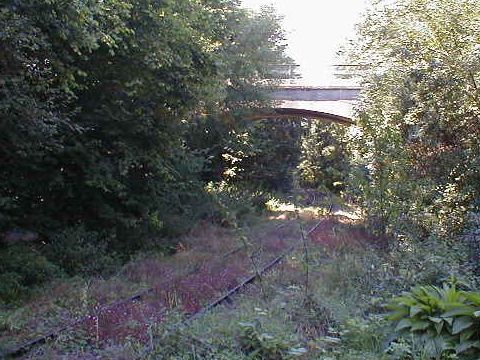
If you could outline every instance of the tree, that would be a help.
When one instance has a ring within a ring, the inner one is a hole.
[[[222,100],[215,104],[206,104],[207,115],[195,117],[188,125],[186,133],[188,147],[205,155],[210,160],[203,173],[203,179],[213,181],[227,180],[231,183],[252,185],[256,187],[262,184],[269,188],[274,188],[285,182],[287,164],[282,157],[287,150],[291,152],[291,147],[285,147],[291,139],[282,138],[281,133],[289,133],[292,129],[292,123],[276,123],[272,121],[253,123],[245,119],[252,109],[275,105],[266,95],[265,90],[283,81],[283,76],[275,70],[278,65],[293,64],[293,60],[285,54],[285,35],[281,27],[281,19],[272,7],[263,7],[259,14],[245,9],[228,13],[225,20],[225,29],[224,40],[215,52],[218,57],[218,70],[224,84]]]
[[[260,98],[259,86],[268,82],[270,63],[285,60],[278,18],[268,12],[256,15],[240,8],[235,0],[167,1],[148,0],[64,1],[11,0],[0,7],[0,64],[1,68],[0,137],[0,233],[13,228],[33,230],[47,239],[60,230],[70,227],[103,233],[111,245],[127,254],[141,246],[140,238],[155,234],[172,234],[205,212],[208,203],[200,174],[209,156],[206,151],[197,151],[201,146],[189,146],[185,139],[201,113],[220,114],[252,104]]]
[[[433,233],[443,238],[461,230],[468,210],[478,210],[480,145],[479,104],[480,59],[479,54],[480,32],[478,26],[480,19],[480,3],[476,0],[400,0],[393,2],[378,1],[358,28],[359,38],[352,43],[349,54],[353,62],[364,65],[363,81],[364,91],[358,114],[358,121],[361,131],[353,143],[353,150],[360,155],[360,163],[367,169],[368,177],[357,178],[357,183],[363,187],[363,199],[372,216],[384,224],[392,224],[390,231],[424,238]]]
[[[344,130],[339,126],[335,124],[324,124],[320,122],[310,122],[306,128],[306,132],[303,137],[301,143],[301,154],[300,163],[298,167],[300,178],[303,184],[310,187],[319,188],[323,190],[338,192],[343,189],[349,169],[347,147],[343,140],[347,137]]]

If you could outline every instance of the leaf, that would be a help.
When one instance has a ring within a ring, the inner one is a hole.
[[[443,317],[442,315],[442,317],[446,323],[447,322],[450,326],[453,324],[454,318],[452,317]]]
[[[467,316],[463,316],[463,317],[456,318],[453,323],[452,334],[455,335],[468,328],[473,325],[473,322],[471,318]]]
[[[465,341],[463,342],[462,342],[455,347],[455,350],[457,354],[460,354],[472,348],[480,348],[480,341]]]
[[[465,291],[461,293],[464,297],[476,306],[480,306],[480,293],[476,292],[469,291]]]
[[[444,324],[443,320],[442,322],[438,323],[435,323],[435,328],[437,332],[437,334],[440,334],[443,328]]]
[[[398,321],[409,315],[409,311],[407,307],[402,306],[394,309],[394,306],[389,306],[391,310],[396,310],[392,312],[387,316],[387,318],[388,320],[393,321]]]
[[[455,304],[454,306],[452,305],[449,306],[451,309],[442,314],[442,317],[446,317],[465,316],[472,316],[476,310],[477,309],[469,305],[461,304]]]
[[[397,325],[395,328],[395,332],[399,332],[403,330],[412,326],[411,321],[410,319],[402,319]]]
[[[418,306],[412,306],[410,309],[410,317],[414,317],[424,311],[424,309],[422,307]]]
[[[424,330],[428,328],[431,324],[429,321],[425,320],[411,320],[411,330],[414,331]]]
[[[448,346],[445,340],[442,336],[436,336],[434,337],[429,337],[425,338],[424,343],[425,352],[431,357],[433,357],[439,360],[444,350],[446,350]]]
[[[474,330],[476,329],[470,329],[468,330],[462,331],[460,334],[460,342],[462,342],[470,339],[472,335],[474,335],[476,331]]]

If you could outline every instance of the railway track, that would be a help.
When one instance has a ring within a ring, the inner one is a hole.
[[[188,324],[202,316],[217,307],[226,303],[231,303],[233,297],[261,278],[261,276],[267,273],[280,263],[290,254],[299,247],[303,245],[303,241],[299,241],[300,242],[291,246],[281,254],[276,257],[254,274],[246,278],[239,284],[230,290],[225,294],[216,299],[205,306],[197,312],[189,316],[182,321],[172,326],[169,330],[174,331],[178,329],[182,326],[188,326]],[[307,232],[306,237],[309,238],[320,226],[323,223],[323,219],[319,221]],[[150,353],[154,349],[147,347],[137,359],[138,360],[142,359]],[[302,238],[298,239],[302,240]]]
[[[235,295],[243,290],[247,286],[260,279],[259,278],[263,275],[269,271],[278,264],[302,244],[300,243],[291,246],[281,254],[276,257],[254,274],[245,279],[238,285],[214,301],[207,305],[201,310],[194,314],[188,317],[183,323],[187,323],[199,317],[218,306],[223,304],[228,301]],[[307,232],[306,236],[308,237],[322,224],[322,219],[313,227]]]
[[[123,299],[98,308],[95,315],[90,314],[58,329],[49,332],[45,334],[6,351],[3,355],[6,359],[11,358],[16,358],[26,355],[35,348],[47,343],[58,338],[61,334],[75,329],[93,318],[97,318],[97,327],[98,325],[98,319],[101,315],[135,303],[140,303],[148,296],[155,295],[157,288],[151,287]],[[272,269],[301,244],[300,238],[298,242],[293,244],[255,271],[252,275],[246,276],[234,286],[228,289],[225,293],[194,312],[186,315],[185,319],[173,326],[176,328],[187,325],[194,320],[218,306],[231,301],[234,296],[242,291],[248,286],[256,282],[263,275]],[[227,260],[232,256],[246,248],[242,245],[222,255],[221,258]],[[309,236],[322,224],[322,220],[308,231],[307,236]],[[194,273],[198,270],[194,269],[184,274],[182,278],[186,278]],[[159,314],[164,309],[158,309]]]

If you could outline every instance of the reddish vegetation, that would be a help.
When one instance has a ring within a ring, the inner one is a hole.
[[[229,253],[228,249],[232,247],[231,239],[226,243],[218,240],[227,237],[217,228],[207,228],[199,235],[198,246],[191,245],[191,239],[186,239],[182,246],[182,251],[178,255],[178,266],[185,262],[195,260],[200,262],[185,274],[178,276],[178,270],[172,269],[172,264],[166,265],[151,261],[143,261],[130,276],[134,279],[156,279],[162,273],[162,281],[155,284],[153,293],[138,303],[129,303],[101,314],[97,323],[95,318],[89,320],[87,328],[91,338],[101,342],[119,342],[128,337],[133,337],[139,340],[147,340],[149,324],[161,321],[165,313],[172,309],[180,309],[186,314],[195,314],[206,304],[235,286],[252,271],[252,265],[245,252],[234,253],[226,257],[218,252]],[[330,217],[321,221],[310,235],[312,243],[334,248],[347,245],[362,246],[366,244],[375,244],[379,241],[362,227],[353,223],[346,218]],[[292,243],[292,235],[297,242],[300,237],[297,224],[293,221],[285,225],[265,229],[260,239],[256,239],[261,245],[263,255],[262,264],[286,250]],[[210,259],[204,258],[197,253],[203,250],[211,249]],[[291,235],[286,237],[281,235]]]
[[[166,263],[159,263],[157,259],[145,259],[138,263],[127,267],[125,273],[130,280],[153,283],[153,291],[138,302],[129,302],[100,310],[98,314],[87,318],[80,326],[91,342],[96,344],[121,342],[127,338],[134,338],[138,340],[147,340],[150,323],[161,322],[168,310],[179,309],[187,315],[195,314],[205,305],[237,285],[243,279],[253,272],[251,262],[245,251],[234,251],[242,244],[237,240],[232,239],[232,234],[226,230],[216,227],[207,226],[200,233],[198,229],[182,242],[181,251]],[[255,251],[261,266],[287,249],[293,241],[299,239],[298,225],[293,221],[281,227],[267,228],[255,242],[259,245]],[[294,238],[285,238],[281,235],[296,234]]]
[[[87,336],[91,343],[98,345],[106,341],[114,343],[120,342],[124,340],[128,337],[133,337],[142,341],[148,341],[149,326],[155,322],[161,321],[164,314],[160,310],[162,304],[153,304],[146,301],[141,302],[127,302],[110,309],[103,311],[96,315],[89,316],[78,326],[76,330],[82,330]]]
[[[195,314],[205,305],[231,289],[253,272],[251,260],[244,249],[239,249],[241,242],[237,240],[230,230],[208,225],[197,229],[182,241],[177,253],[174,257],[141,259],[126,267],[122,274],[128,282],[141,283],[151,285],[151,290],[144,293],[139,300],[118,302],[110,306],[95,306],[88,317],[84,318],[73,330],[82,333],[89,342],[98,346],[121,342],[128,338],[133,338],[142,341],[148,341],[152,324],[161,322],[169,311],[173,309],[180,310],[187,315]],[[258,266],[263,266],[301,239],[298,222],[294,220],[275,220],[252,230],[254,235],[248,240],[256,242],[253,253]],[[322,220],[310,235],[311,241],[315,244],[331,247],[346,245],[360,246],[366,243],[374,243],[378,241],[360,227],[344,219],[338,220],[338,217],[329,217]],[[108,302],[110,297],[102,294],[102,290],[107,289],[109,294],[119,286],[115,281],[93,289],[92,293],[98,304]]]
[[[384,245],[384,241],[368,232],[361,224],[358,224],[347,218],[343,218],[336,216],[332,216],[322,220],[312,233],[309,235],[313,243],[331,248],[336,248],[346,246],[359,246],[372,245],[377,247],[381,247]]]

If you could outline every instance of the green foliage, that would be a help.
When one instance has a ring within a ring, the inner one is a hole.
[[[159,339],[158,344],[152,351],[152,356],[155,358],[174,360],[194,360],[198,359],[213,360],[244,360],[247,358],[240,352],[234,351],[237,349],[230,349],[222,347],[214,347],[208,342],[195,336],[189,336],[188,334],[177,331],[174,332],[162,334],[163,336]]]
[[[349,168],[344,140],[346,136],[345,131],[336,126],[297,119],[283,120],[273,119],[259,121],[231,131],[229,140],[224,146],[222,156],[225,166],[223,175],[226,181],[235,184],[273,191],[284,191],[292,189],[295,185],[295,173],[298,173],[302,185],[319,188],[326,191],[340,191],[343,187]]]
[[[254,86],[269,74],[267,63],[272,57],[281,62],[284,57],[278,20],[273,14],[253,15],[239,9],[234,2],[205,1],[145,2],[111,0],[97,4],[81,3],[31,2],[26,0],[7,4],[2,8],[2,23],[8,31],[2,32],[5,47],[2,59],[8,72],[2,78],[4,129],[4,158],[10,166],[1,167],[7,182],[2,188],[6,216],[19,225],[46,227],[43,218],[63,225],[86,217],[90,226],[112,226],[127,227],[150,226],[159,209],[180,212],[178,208],[189,204],[188,193],[200,191],[193,186],[203,165],[202,159],[189,152],[182,144],[180,120],[188,120],[188,113],[219,102],[222,98],[222,81],[237,76]],[[232,59],[240,56],[239,47],[261,51],[248,65]],[[50,113],[40,114],[39,104],[51,106]],[[36,118],[43,119],[52,129],[41,128]],[[30,111],[21,100],[25,97],[34,109]],[[36,83],[44,93],[30,92]],[[32,125],[23,114],[32,114]],[[26,220],[20,223],[19,211]],[[26,89],[18,88],[13,84],[22,84]],[[263,28],[263,32],[256,32],[256,27]],[[28,208],[25,203],[36,204]],[[54,211],[61,208],[61,215]],[[23,36],[25,41],[16,41]]]
[[[78,274],[87,276],[112,271],[118,265],[119,260],[115,253],[108,251],[108,240],[101,236],[97,232],[87,231],[84,227],[80,226],[75,228],[67,228],[52,237],[51,242],[43,251],[48,259],[62,268],[67,274],[72,275]]]
[[[261,93],[261,90],[272,85],[277,84],[282,80],[282,76],[275,72],[275,65],[293,64],[293,60],[285,56],[286,42],[285,33],[281,26],[281,18],[272,6],[263,6],[258,14],[247,11],[238,11],[227,18],[230,32],[225,35],[231,39],[221,48],[222,68],[224,75],[228,82],[224,107],[242,115],[243,109],[248,111],[252,108],[262,107],[271,102]]]
[[[51,262],[36,249],[26,245],[19,244],[3,247],[0,251],[0,257],[2,260],[0,263],[0,302],[12,302],[17,301],[36,286],[62,275],[61,269]]]
[[[186,1],[165,3],[125,1],[111,1],[99,3],[32,1],[6,2],[2,9],[2,25],[9,30],[3,33],[3,48],[2,105],[2,157],[5,161],[2,171],[2,201],[5,220],[0,227],[15,226],[33,228],[44,231],[74,224],[81,218],[90,228],[109,228],[117,231],[145,226],[155,227],[154,218],[160,207],[180,206],[182,190],[190,189],[202,161],[185,153],[175,123],[196,106],[203,83],[209,87],[214,59],[199,40],[202,35],[214,40],[203,28],[209,24],[200,15],[207,10]],[[168,198],[174,188],[179,190]],[[186,16],[177,17],[178,11]]]
[[[385,322],[378,316],[370,316],[367,320],[355,318],[347,320],[345,324],[343,324],[342,329],[340,333],[344,346],[348,348],[348,349],[357,350],[374,353],[381,353],[383,345],[384,338]]]
[[[271,196],[267,193],[261,190],[253,191],[247,188],[233,185],[224,182],[218,183],[209,183],[207,186],[207,191],[215,200],[217,206],[215,211],[212,215],[214,220],[226,226],[231,226],[235,223],[241,224],[259,215],[266,207],[266,203]]]
[[[418,286],[391,301],[388,307],[392,312],[387,318],[395,323],[395,331],[399,333],[412,333],[422,343],[426,355],[430,358],[440,359],[443,354],[450,352],[478,356],[480,352],[480,334],[479,330],[480,302],[480,293],[472,291],[461,291],[453,284],[444,283],[443,287],[429,286]]]
[[[215,176],[206,170],[219,151],[207,138],[198,144],[188,141],[195,138],[193,117],[206,113],[235,115],[236,110],[255,104],[263,104],[261,89],[276,80],[271,65],[291,61],[284,54],[283,31],[274,12],[265,10],[259,15],[240,8],[236,0],[168,1],[144,0],[121,0],[91,1],[9,0],[0,5],[0,166],[0,234],[16,228],[34,231],[46,239],[48,257],[71,274],[78,272],[89,274],[114,265],[114,251],[124,258],[161,237],[174,237],[188,230],[197,220],[210,215],[215,204],[204,188],[204,182]],[[22,275],[18,279],[5,269],[9,283],[23,284]],[[94,261],[88,261],[94,254],[101,256]],[[219,147],[223,146],[225,139],[218,139]]]
[[[231,184],[244,188],[249,187],[253,190],[285,190],[292,187],[292,172],[298,163],[300,154],[299,142],[303,129],[299,120],[280,120],[234,121],[234,119],[208,117],[203,119],[198,117],[194,124],[190,126],[187,138],[187,144],[192,148],[204,154],[208,159],[203,175],[210,180],[223,180]]]
[[[400,0],[394,2],[378,1],[366,15],[363,22],[358,28],[358,39],[352,43],[350,58],[352,62],[363,65],[362,80],[364,91],[358,113],[359,132],[352,141],[352,152],[357,158],[359,169],[354,185],[360,187],[362,200],[372,219],[380,224],[379,229],[396,235],[400,233],[413,239],[426,238],[432,233],[443,239],[461,231],[469,208],[477,207],[475,200],[478,196],[480,147],[478,122],[480,93],[477,85],[480,80],[480,63],[478,55],[480,5],[478,0]]]
[[[428,284],[441,285],[444,280],[451,276],[454,276],[469,284],[473,284],[472,274],[468,273],[468,268],[466,264],[468,257],[468,248],[461,242],[452,242],[446,243],[435,238],[431,238],[423,242],[405,242],[401,238],[392,251],[389,265],[394,275],[393,282],[397,283],[396,289],[399,291],[405,290],[416,285],[424,285]]]
[[[470,220],[468,225],[463,235],[463,241],[467,244],[469,251],[469,258],[472,271],[476,276],[480,275],[480,213],[471,213],[470,216]]]
[[[351,301],[352,304],[372,299],[372,296],[379,295],[387,290],[388,282],[393,278],[389,268],[385,266],[383,259],[374,252],[373,248],[362,250],[356,250],[348,246],[335,252],[330,255],[333,260],[328,262],[322,266],[321,271],[324,277],[325,292],[329,294],[333,294],[344,299],[344,301]]]
[[[329,191],[333,191],[337,192],[343,189],[344,185],[349,169],[346,147],[342,140],[345,136],[339,126],[331,124],[311,123],[306,129],[306,133],[302,138],[301,148],[302,152],[298,168],[303,185],[316,188],[320,188]]]
[[[294,348],[284,340],[262,331],[260,322],[252,323],[243,322],[240,323],[241,331],[239,338],[240,345],[243,351],[248,355],[250,359],[273,360],[279,360],[293,358],[302,355],[308,351],[303,348]]]
[[[284,182],[288,182],[288,167],[297,155],[292,148],[292,130],[296,125],[290,122],[262,121],[252,123],[244,119],[254,109],[267,107],[273,104],[265,95],[264,90],[282,81],[283,77],[274,70],[276,65],[293,64],[292,60],[286,56],[284,51],[286,47],[284,32],[280,25],[281,18],[272,7],[263,7],[258,14],[245,10],[239,10],[226,14],[226,26],[223,44],[218,50],[218,71],[226,86],[222,91],[224,96],[217,110],[207,103],[207,116],[196,116],[186,127],[186,143],[190,149],[203,154],[207,160],[202,174],[203,178],[212,181],[226,180],[237,185],[241,183],[256,187],[277,188],[285,186]],[[280,161],[281,157],[289,159],[286,164]]]
[[[223,156],[228,165],[224,175],[230,182],[247,184],[252,187],[270,190],[286,190],[292,187],[292,171],[298,163],[300,152],[298,148],[298,144],[302,131],[300,123],[296,120],[280,121],[274,119],[254,122],[243,131],[234,133],[231,141],[227,146]]]

